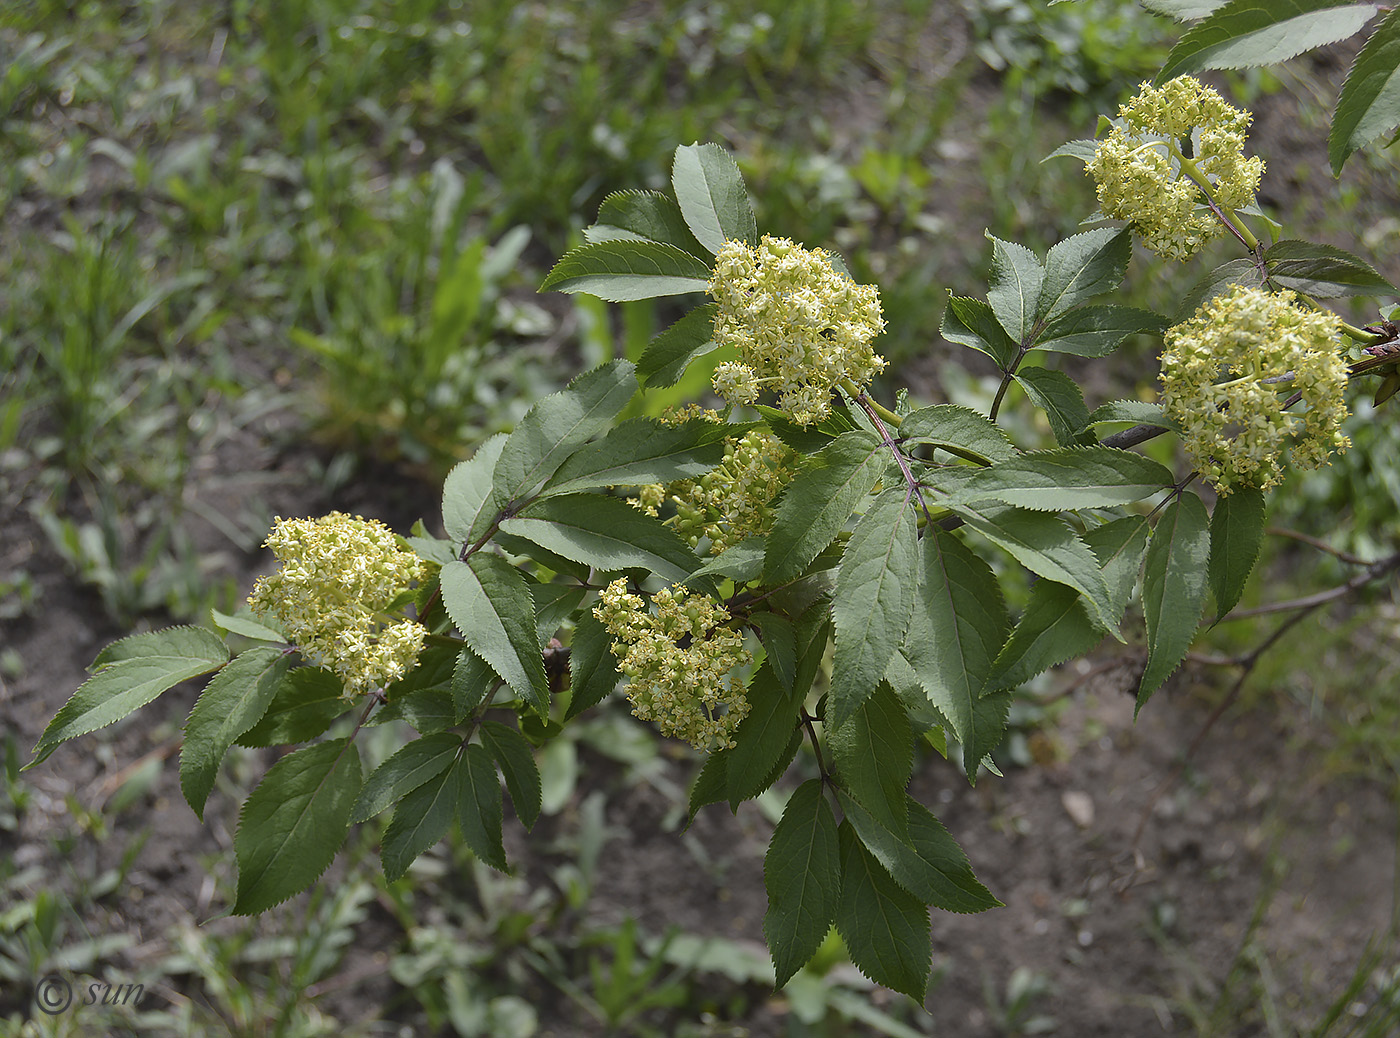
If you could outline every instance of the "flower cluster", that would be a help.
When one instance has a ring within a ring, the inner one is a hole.
[[[362,693],[399,679],[416,665],[427,631],[417,622],[385,615],[397,597],[423,576],[424,564],[415,554],[400,549],[391,530],[380,522],[335,512],[319,519],[278,520],[266,543],[282,565],[276,573],[258,578],[248,602],[255,613],[273,616],[282,623],[289,637],[309,662],[333,670],[341,679],[347,694]]]
[[[682,739],[705,751],[733,746],[732,733],[750,710],[742,681],[732,672],[751,661],[752,656],[743,646],[742,634],[726,627],[730,617],[725,609],[704,595],[693,595],[683,586],[658,591],[653,597],[654,615],[640,596],[628,593],[624,579],[617,579],[603,591],[593,613],[617,640],[610,646],[628,680],[627,694],[637,718],[655,723],[663,734]]]
[[[1335,346],[1340,321],[1335,314],[1301,307],[1292,292],[1271,293],[1255,288],[1240,286],[1202,306],[1191,319],[1168,330],[1162,359],[1163,407],[1183,428],[1185,446],[1197,470],[1225,495],[1237,484],[1267,488],[1282,482],[1281,457],[1286,445],[1293,465],[1313,469],[1351,444],[1340,428],[1348,413],[1344,396],[1348,367]],[[1283,395],[1298,394],[1308,410],[1300,415],[1285,412]]]
[[[1222,210],[1240,209],[1252,202],[1264,169],[1262,158],[1244,159],[1243,147],[1252,115],[1227,104],[1218,92],[1184,75],[1157,88],[1145,83],[1136,98],[1119,109],[1120,118],[1108,137],[1100,142],[1085,171],[1095,179],[1101,211],[1107,216],[1132,222],[1147,246],[1167,258],[1186,259],[1224,231],[1224,223],[1203,206],[1208,194]]]
[[[827,253],[820,249],[809,250],[786,239],[764,236],[756,249],[738,241],[727,241],[717,256],[708,292],[720,304],[713,331],[717,342],[737,348],[741,360],[720,363],[713,376],[714,390],[729,403],[754,403],[764,389],[778,395],[778,407],[804,426],[820,420],[829,413],[831,392],[844,379],[862,387],[885,366],[885,360],[874,353],[870,341],[885,328],[876,287],[858,285],[834,269]]]
[[[681,480],[668,485],[656,484],[641,487],[633,504],[654,517],[668,498],[673,504],[676,512],[665,521],[693,547],[698,547],[701,537],[708,538],[710,553],[717,555],[748,537],[769,533],[776,516],[775,500],[796,472],[797,454],[766,429],[755,428],[738,437],[725,438],[724,457],[715,468],[698,479]]]

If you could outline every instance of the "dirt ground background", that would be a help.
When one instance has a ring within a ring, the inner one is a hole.
[[[1047,1032],[1080,1038],[1191,1034],[1275,1035],[1274,1013],[1293,1021],[1317,1020],[1353,977],[1368,942],[1385,931],[1395,912],[1397,822],[1394,786],[1377,779],[1347,777],[1325,762],[1328,742],[1296,697],[1270,687],[1253,687],[1245,705],[1228,711],[1187,762],[1183,757],[1228,686],[1218,669],[1188,664],[1133,722],[1136,656],[1103,655],[1057,673],[1044,691],[1070,690],[1047,717],[1021,731],[1025,763],[971,787],[936,756],[919,763],[915,790],[962,843],[980,878],[1006,906],[973,918],[934,913],[935,979],[922,1016],[879,991],[871,999],[921,1033],[982,1037]],[[238,921],[215,918],[228,903],[235,789],[271,761],[254,752],[215,793],[203,825],[182,801],[176,764],[179,728],[198,690],[182,685],[125,723],[67,745],[21,780],[33,795],[16,828],[0,831],[0,854],[30,877],[30,890],[89,888],[145,836],[119,885],[62,922],[70,939],[96,942],[77,974],[127,980],[155,976],[153,999],[173,1007],[210,998],[201,982],[170,967],[171,935],[191,926],[217,933]],[[601,924],[635,918],[642,932],[657,936],[669,927],[762,949],[762,854],[773,822],[758,806],[706,808],[686,834],[678,830],[694,761],[664,752],[644,782],[586,746],[574,795],[527,840],[513,829],[507,847],[527,881],[547,885],[591,793],[603,792],[606,841],[597,878],[583,912]],[[105,618],[94,592],[68,572],[21,501],[23,472],[7,476],[3,548],[7,566],[24,566],[40,582],[40,611],[0,621],[0,643],[18,657],[0,686],[0,725],[25,755],[102,646],[123,633]],[[306,479],[311,454],[283,451],[275,413],[202,459],[189,493],[217,512],[258,494],[270,515],[320,514],[333,508],[385,519],[399,529],[436,513],[437,490],[387,470],[366,469],[332,498]],[[429,1024],[386,972],[386,955],[406,937],[383,891],[370,899],[335,976],[317,987],[317,1004],[349,1033],[425,1034]],[[702,1034],[799,1034],[784,994],[715,976],[716,1004],[742,1007],[731,1017],[718,1010]],[[1253,136],[1261,154],[1290,154],[1300,167],[1322,168],[1317,133],[1301,131],[1297,103],[1281,93],[1264,99]],[[125,1034],[120,1018],[45,1018],[33,1012],[29,981],[0,975],[0,1017],[32,1018],[32,1033]],[[517,991],[540,1013],[540,1033],[561,1036],[611,1033],[555,989],[538,982]],[[198,532],[245,593],[268,560],[236,552],[208,529]],[[162,762],[143,794],[119,811],[107,811],[110,798],[133,773],[133,762]],[[285,929],[308,909],[304,896],[268,914],[268,932]],[[1291,206],[1315,184],[1283,176],[1270,203]],[[328,887],[377,864],[372,860],[328,873]],[[22,889],[12,884],[0,902],[0,917],[17,906]],[[976,170],[951,156],[947,176],[970,178]],[[1400,279],[1400,257],[1385,255],[1381,271]],[[1373,200],[1381,212],[1400,212],[1393,194]],[[1360,1012],[1376,985],[1367,984],[1350,1011]],[[911,383],[935,384],[936,374],[914,370]],[[1314,635],[1310,620],[1295,631],[1300,645]],[[881,1033],[849,1022],[839,1034]],[[935,369],[947,355],[936,348],[925,363]],[[1392,952],[1378,967],[1392,971],[1400,962]],[[1369,252],[1341,234],[1335,244]],[[1299,679],[1326,686],[1326,672]]]

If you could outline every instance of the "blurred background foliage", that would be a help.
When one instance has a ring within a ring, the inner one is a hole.
[[[195,620],[238,601],[230,564],[256,548],[270,524],[269,472],[309,498],[391,473],[417,488],[413,514],[435,517],[436,478],[582,367],[639,350],[676,312],[671,301],[610,307],[585,298],[536,295],[535,285],[612,189],[663,186],[675,145],[712,139],[737,153],[764,230],[841,251],[857,280],[879,283],[889,326],[881,348],[894,364],[880,391],[986,406],[989,370],[962,366],[936,334],[947,290],[981,295],[990,251],[983,229],[1043,251],[1095,208],[1078,163],[1040,160],[1064,140],[1092,135],[1095,121],[1155,71],[1178,29],[1125,0],[593,0],[277,0],[23,0],[0,10],[0,502],[11,534],[0,548],[0,622],[32,620],[58,604],[53,568],[86,585],[116,627],[153,615]],[[207,997],[147,1023],[191,1034],[213,1025],[247,1035],[342,1033],[343,1025],[314,1007],[372,897],[394,906],[400,951],[389,968],[410,1014],[460,1034],[533,1034],[535,1008],[510,994],[528,976],[575,1004],[603,1033],[720,1033],[762,990],[764,967],[731,947],[705,958],[686,934],[641,938],[632,923],[590,930],[576,913],[590,892],[602,822],[586,817],[572,831],[551,885],[438,889],[462,847],[442,847],[403,886],[376,892],[369,877],[314,900],[305,930],[278,934],[268,922],[171,934],[165,976],[198,977]],[[1400,457],[1364,409],[1356,418],[1356,452],[1282,496],[1274,517],[1367,558],[1395,547]],[[16,980],[64,948],[75,970],[107,953],[78,924],[121,880],[120,872],[55,883],[0,860],[0,979]],[[1394,163],[1359,155],[1338,189],[1316,162],[1268,155],[1289,178],[1270,203],[1289,229],[1376,255],[1400,238],[1393,212],[1358,217]],[[1400,676],[1393,653],[1311,699],[1371,774],[1395,774]],[[920,1034],[925,1023],[874,1004],[838,952],[790,992],[789,1034]],[[1287,92],[1320,142],[1331,75],[1304,63],[1285,72],[1226,77],[1241,102]],[[1085,387],[1096,400],[1153,392],[1153,343],[1140,342]],[[1122,301],[1169,311],[1195,273],[1135,267]],[[1043,977],[987,994],[1007,1033],[1030,1033]],[[1262,567],[1300,591],[1334,582],[1345,567],[1288,551]],[[0,830],[16,832],[28,804],[10,739]],[[573,741],[560,741],[544,769],[562,795],[578,780]],[[663,747],[632,725],[630,774],[654,775]],[[74,827],[52,841],[104,836],[102,817],[72,804]],[[1333,630],[1336,650],[1376,636],[1375,623],[1346,620]],[[160,759],[126,776],[133,801],[159,776]],[[26,662],[6,648],[0,672],[13,677]],[[1297,656],[1276,655],[1279,673],[1295,673]]]

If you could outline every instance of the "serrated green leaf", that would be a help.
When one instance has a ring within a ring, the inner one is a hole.
[[[840,728],[829,729],[827,739],[843,789],[861,802],[884,827],[903,838],[908,832],[907,788],[913,768],[913,732],[908,717],[895,693],[887,683],[881,681],[875,690]]]
[[[1019,351],[1019,344],[1013,341],[998,321],[990,305],[978,299],[954,296],[950,293],[940,329],[941,336],[947,340],[987,354],[1001,370],[1008,370],[1016,361]]]
[[[1150,536],[1150,527],[1142,516],[1126,516],[1099,526],[1084,535],[1085,542],[1095,554],[1101,565],[1115,615],[1120,615],[1131,596]]]
[[[719,305],[710,301],[691,310],[653,338],[638,361],[638,376],[648,389],[669,387],[679,382],[692,361],[717,349],[718,345],[713,339],[713,324]]]
[[[1255,261],[1251,259],[1233,259],[1215,267],[1200,278],[1184,296],[1175,316],[1177,322],[1188,319],[1201,307],[1217,296],[1225,293],[1231,286],[1240,285],[1256,288],[1262,287],[1263,280]]]
[[[829,728],[840,729],[874,690],[909,627],[918,570],[918,547],[916,521],[903,486],[881,493],[858,523],[846,547],[837,576],[833,609],[836,633],[832,678],[825,719]]]
[[[1208,517],[1199,497],[1191,493],[1182,493],[1164,511],[1155,528],[1147,551],[1142,597],[1148,637],[1148,661],[1139,687],[1136,711],[1140,709],[1184,658],[1195,636],[1206,592],[1210,534]]]
[[[842,435],[809,459],[789,484],[778,506],[778,514],[765,546],[764,583],[770,585],[782,584],[799,577],[818,554],[841,532],[850,516],[864,500],[883,472],[887,459],[879,439],[864,431],[853,431]]]
[[[497,509],[504,510],[554,473],[566,459],[591,438],[605,429],[639,389],[630,360],[615,360],[578,376],[564,390],[544,396],[532,406],[507,439],[493,473],[493,503]]]
[[[1262,490],[1251,487],[1239,487],[1228,495],[1219,497],[1210,521],[1210,542],[1208,568],[1210,586],[1216,602],[1218,616],[1223,617],[1235,607],[1258,557],[1264,532],[1265,500]]]
[[[714,556],[691,574],[690,580],[712,578],[716,576],[726,577],[738,583],[747,583],[758,579],[762,571],[766,542],[763,537],[750,537],[728,548],[718,556]]]
[[[986,302],[1011,340],[1018,345],[1028,345],[1040,304],[1045,270],[1036,254],[1021,244],[1003,241],[988,233],[993,249],[991,280]]]
[[[580,604],[586,592],[586,588],[576,585],[553,583],[548,584],[530,583],[529,587],[535,606],[537,640],[542,651]]]
[[[1196,20],[1207,16],[1227,2],[1227,0],[1141,0],[1142,6],[1150,11],[1174,18],[1179,21]]]
[[[231,915],[250,915],[264,912],[312,885],[335,857],[349,829],[351,808],[361,788],[361,769],[357,748],[346,738],[301,747],[273,765],[242,806],[234,842],[238,871],[237,897]]]
[[[440,688],[420,688],[407,691],[389,703],[387,707],[377,712],[366,724],[370,727],[397,721],[404,722],[421,734],[425,735],[442,732],[456,723],[456,709],[450,690]]]
[[[240,654],[217,673],[196,702],[188,717],[180,758],[180,776],[182,792],[197,816],[202,820],[204,807],[224,757],[237,738],[256,725],[267,711],[290,667],[290,656],[275,646],[256,646]]]
[[[993,661],[1006,637],[1009,622],[1001,590],[990,567],[951,533],[935,529],[926,530],[920,546],[920,569],[913,616],[903,651],[931,703],[949,723],[956,738],[965,745],[972,739],[974,706],[984,687]]]
[[[601,203],[596,224],[622,229],[644,239],[671,245],[700,258],[704,251],[687,226],[680,209],[674,199],[660,192],[639,190],[624,190],[611,193]]]
[[[217,626],[230,633],[255,640],[273,642],[286,642],[286,634],[264,623],[253,620],[250,613],[244,612],[234,615],[225,614],[217,609],[211,609],[211,619]]]
[[[1087,426],[1092,427],[1099,425],[1116,423],[1153,425],[1172,430],[1176,425],[1165,413],[1159,404],[1127,399],[1108,402],[1095,409],[1089,416]]]
[[[1340,3],[1336,0],[1230,0],[1184,34],[1168,55],[1155,81],[1161,84],[1182,74],[1208,69],[1230,69],[1261,66],[1285,61],[1307,50],[1337,42],[1359,31],[1380,7],[1374,4]]]
[[[1016,457],[1018,452],[1005,432],[987,417],[969,408],[950,404],[941,404],[918,409],[905,415],[899,429],[900,439],[930,443],[955,455],[983,465]]]
[[[1012,689],[1043,671],[1090,650],[1104,638],[1103,632],[1091,621],[1079,593],[1065,585],[1048,581],[1038,581],[1032,589],[1024,612],[994,663],[986,685],[990,689]]]
[[[571,677],[571,698],[564,719],[568,721],[599,702],[613,690],[620,678],[614,657],[610,649],[612,637],[590,609],[579,613],[571,643],[570,661]]]
[[[878,862],[902,888],[924,903],[944,910],[962,914],[984,911],[1002,905],[975,877],[965,854],[943,825],[918,801],[905,794],[908,835],[902,836],[892,831],[858,799],[838,791],[843,812],[864,845]]]
[[[711,272],[706,262],[672,245],[650,241],[615,238],[576,246],[564,254],[551,270],[539,290],[593,295],[610,302],[623,302],[692,293],[705,292]]]
[[[386,880],[392,882],[402,877],[415,859],[444,837],[454,817],[457,791],[450,768],[445,768],[405,795],[399,802],[381,840],[381,861]]]
[[[727,798],[732,808],[762,792],[778,775],[772,775],[773,766],[782,756],[798,723],[799,701],[785,692],[773,671],[770,661],[765,660],[750,679],[747,694],[750,711],[733,733],[734,745],[727,749]]]
[[[1015,377],[1033,403],[1044,410],[1057,441],[1062,446],[1072,446],[1081,442],[1088,420],[1088,412],[1079,386],[1063,372],[1039,367],[1026,367],[1018,370]]]
[[[201,660],[221,664],[229,660],[229,650],[220,637],[206,628],[186,625],[129,635],[111,643],[101,650],[88,669],[94,671],[119,662],[135,659]]]
[[[1358,294],[1392,294],[1397,290],[1367,262],[1332,245],[1287,239],[1270,246],[1265,255],[1270,281],[1284,287],[1313,297],[1332,298]],[[1400,57],[1399,43],[1396,57]]]
[[[853,963],[870,980],[911,997],[917,1003],[923,1003],[932,956],[928,907],[896,883],[862,843],[848,818],[838,826],[838,839],[841,856],[841,888],[835,923]]]
[[[973,737],[971,742],[963,745],[964,767],[970,782],[975,784],[979,763],[984,764],[995,773],[999,775],[989,756],[1005,740],[1012,696],[1009,691],[984,693],[974,704]]]
[[[1060,241],[1050,248],[1046,257],[1043,280],[1035,313],[1037,321],[1046,321],[1057,317],[1083,301],[1117,288],[1125,275],[1132,253],[1132,231],[1126,228],[1098,228],[1082,232]]]
[[[1103,639],[1102,629],[1095,626],[1080,595],[1066,585],[1040,580],[1031,590],[1026,609],[994,662],[986,686],[988,690],[1014,688],[1047,669],[1089,651]],[[1124,517],[1090,531],[1084,539],[1101,564],[1114,615],[1120,615],[1134,586],[1150,528],[1141,517]]]
[[[1116,631],[1117,619],[1110,594],[1094,554],[1059,517],[998,505],[973,506],[956,504],[951,507],[969,527],[1005,549],[1023,565],[1040,576],[1074,588],[1084,595],[1096,624],[1110,632]]]
[[[1033,346],[1037,349],[1093,358],[1106,356],[1114,351],[1131,335],[1141,333],[1157,335],[1164,331],[1169,323],[1167,319],[1149,310],[1117,305],[1092,305],[1077,307],[1055,317],[1046,324]]]
[[[634,568],[647,569],[674,583],[684,581],[696,567],[697,558],[693,550],[669,527],[619,498],[584,493],[545,498],[531,504],[515,516],[500,523],[504,532],[521,536],[567,558],[607,571]]]
[[[766,656],[769,660],[780,685],[789,696],[793,694],[797,665],[797,633],[792,621],[785,616],[770,612],[758,612],[749,615],[748,622],[759,634]]]
[[[542,805],[542,789],[540,773],[529,744],[519,732],[495,721],[483,720],[480,729],[483,742],[499,766],[518,818],[528,831],[539,817]]]
[[[1400,8],[1393,8],[1371,35],[1357,56],[1341,89],[1328,141],[1329,159],[1334,176],[1339,176],[1346,161],[1353,153],[1400,124]]]
[[[710,804],[724,802],[727,798],[728,782],[727,751],[718,750],[709,754],[692,784],[688,804],[688,821],[693,820],[699,809]]]
[[[451,775],[456,787],[457,817],[464,841],[479,859],[501,872],[508,871],[502,840],[503,798],[494,763],[489,752],[478,742],[467,746],[452,768]]]
[[[733,158],[719,145],[709,143],[677,147],[672,172],[672,184],[680,210],[689,229],[702,246],[712,254],[717,254],[727,240],[738,240],[752,247],[758,243],[756,221],[741,174]]]
[[[181,682],[214,671],[228,662],[228,649],[213,632],[193,627],[179,627],[128,637],[104,649],[93,663],[98,671],[78,688],[48,724],[34,749],[26,770],[45,760],[61,743],[117,722]]]
[[[499,678],[487,663],[468,649],[464,648],[459,653],[455,664],[450,688],[454,709],[454,724],[461,724],[483,702]]]
[[[830,414],[820,422],[805,426],[799,425],[791,420],[787,414],[776,408],[761,404],[751,405],[765,420],[769,428],[785,445],[802,454],[815,454],[841,434],[859,428],[852,419],[843,401],[833,404]]]
[[[1018,507],[1044,511],[1055,511],[1113,506],[1139,500],[1171,486],[1175,481],[1172,473],[1162,465],[1137,453],[1102,446],[1062,448],[1033,452],[971,472],[948,503],[963,501],[995,500]]]
[[[443,567],[440,578],[445,608],[470,649],[502,677],[515,693],[529,702],[543,715],[548,711],[549,693],[542,659],[535,633],[533,602],[524,576],[499,557],[488,552],[476,552],[465,562],[455,562]]]
[[[254,748],[306,742],[325,732],[334,720],[349,710],[353,704],[344,696],[342,682],[332,673],[322,668],[298,667],[287,674],[271,703],[258,723],[235,740],[237,745]]]
[[[1094,139],[1079,139],[1065,142],[1040,161],[1045,162],[1058,157],[1071,157],[1086,163],[1095,157],[1099,142]]]
[[[702,475],[721,461],[724,454],[724,440],[715,436],[715,423],[699,420],[672,425],[647,416],[622,422],[601,439],[585,445],[565,461],[546,484],[540,496],[551,496],[610,486],[633,486],[655,483],[669,483]]]
[[[493,498],[493,474],[507,439],[506,434],[497,434],[479,445],[470,459],[460,462],[451,469],[443,482],[442,509],[444,529],[457,548],[472,544],[487,531],[499,512]]]
[[[822,792],[820,780],[809,780],[794,790],[773,833],[764,861],[764,879],[769,903],[762,926],[774,965],[777,989],[782,987],[818,951],[834,920],[840,897],[841,880],[839,843],[835,818]]]
[[[418,738],[401,747],[379,765],[370,775],[358,793],[349,817],[350,824],[359,823],[377,815],[407,794],[448,769],[462,746],[462,737],[448,732],[439,732]]]

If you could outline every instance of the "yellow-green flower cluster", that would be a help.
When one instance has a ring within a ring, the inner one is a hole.
[[[698,479],[681,480],[668,485],[656,484],[641,487],[633,504],[654,517],[668,497],[676,512],[665,521],[693,547],[697,547],[702,537],[708,538],[710,554],[718,555],[743,539],[768,533],[776,516],[774,503],[780,492],[796,473],[797,455],[769,431],[759,427],[739,436],[725,439],[724,458],[715,468]]]
[[[1100,142],[1085,171],[1094,178],[1101,210],[1106,216],[1130,221],[1147,246],[1167,258],[1185,259],[1225,231],[1224,222],[1204,208],[1206,196],[1200,184],[1185,172],[1188,168],[1208,183],[1216,204],[1229,211],[1251,204],[1264,169],[1262,158],[1244,159],[1243,147],[1252,115],[1227,104],[1218,92],[1185,75],[1156,88],[1145,82],[1136,98],[1119,108],[1120,118],[1108,137]]]
[[[622,673],[629,678],[626,692],[637,718],[655,723],[664,735],[680,738],[705,751],[733,746],[732,733],[750,710],[742,681],[734,671],[752,660],[751,654],[743,646],[742,634],[725,626],[731,618],[725,609],[706,596],[692,594],[683,586],[660,590],[652,598],[656,613],[650,612],[641,596],[628,593],[624,579],[617,579],[603,591],[593,613],[617,640],[610,646]]]
[[[1260,289],[1238,286],[1201,307],[1191,319],[1167,331],[1161,371],[1163,407],[1183,428],[1185,446],[1197,470],[1224,495],[1240,484],[1267,488],[1282,482],[1281,460],[1285,447],[1294,466],[1314,469],[1351,444],[1340,428],[1348,413],[1344,395],[1348,368],[1337,348],[1338,316],[1298,305],[1292,292],[1269,293]],[[1308,410],[1298,415],[1283,410],[1283,402],[1296,391]]]
[[[319,519],[280,519],[264,544],[273,551],[281,565],[276,573],[258,578],[248,602],[255,614],[275,616],[307,661],[328,668],[340,677],[347,694],[362,693],[399,679],[416,665],[427,631],[416,621],[385,615],[395,599],[424,574],[424,564],[414,553],[400,549],[391,530],[380,522],[335,512]]]
[[[786,239],[764,236],[756,249],[738,241],[727,241],[717,256],[708,292],[720,305],[713,332],[718,343],[736,348],[741,359],[720,364],[713,375],[714,390],[728,403],[754,403],[765,390],[777,395],[777,406],[802,426],[818,421],[829,413],[832,388],[845,378],[862,387],[885,366],[885,360],[874,353],[870,341],[885,328],[876,287],[858,285],[834,269],[827,253],[820,249],[809,250]]]

